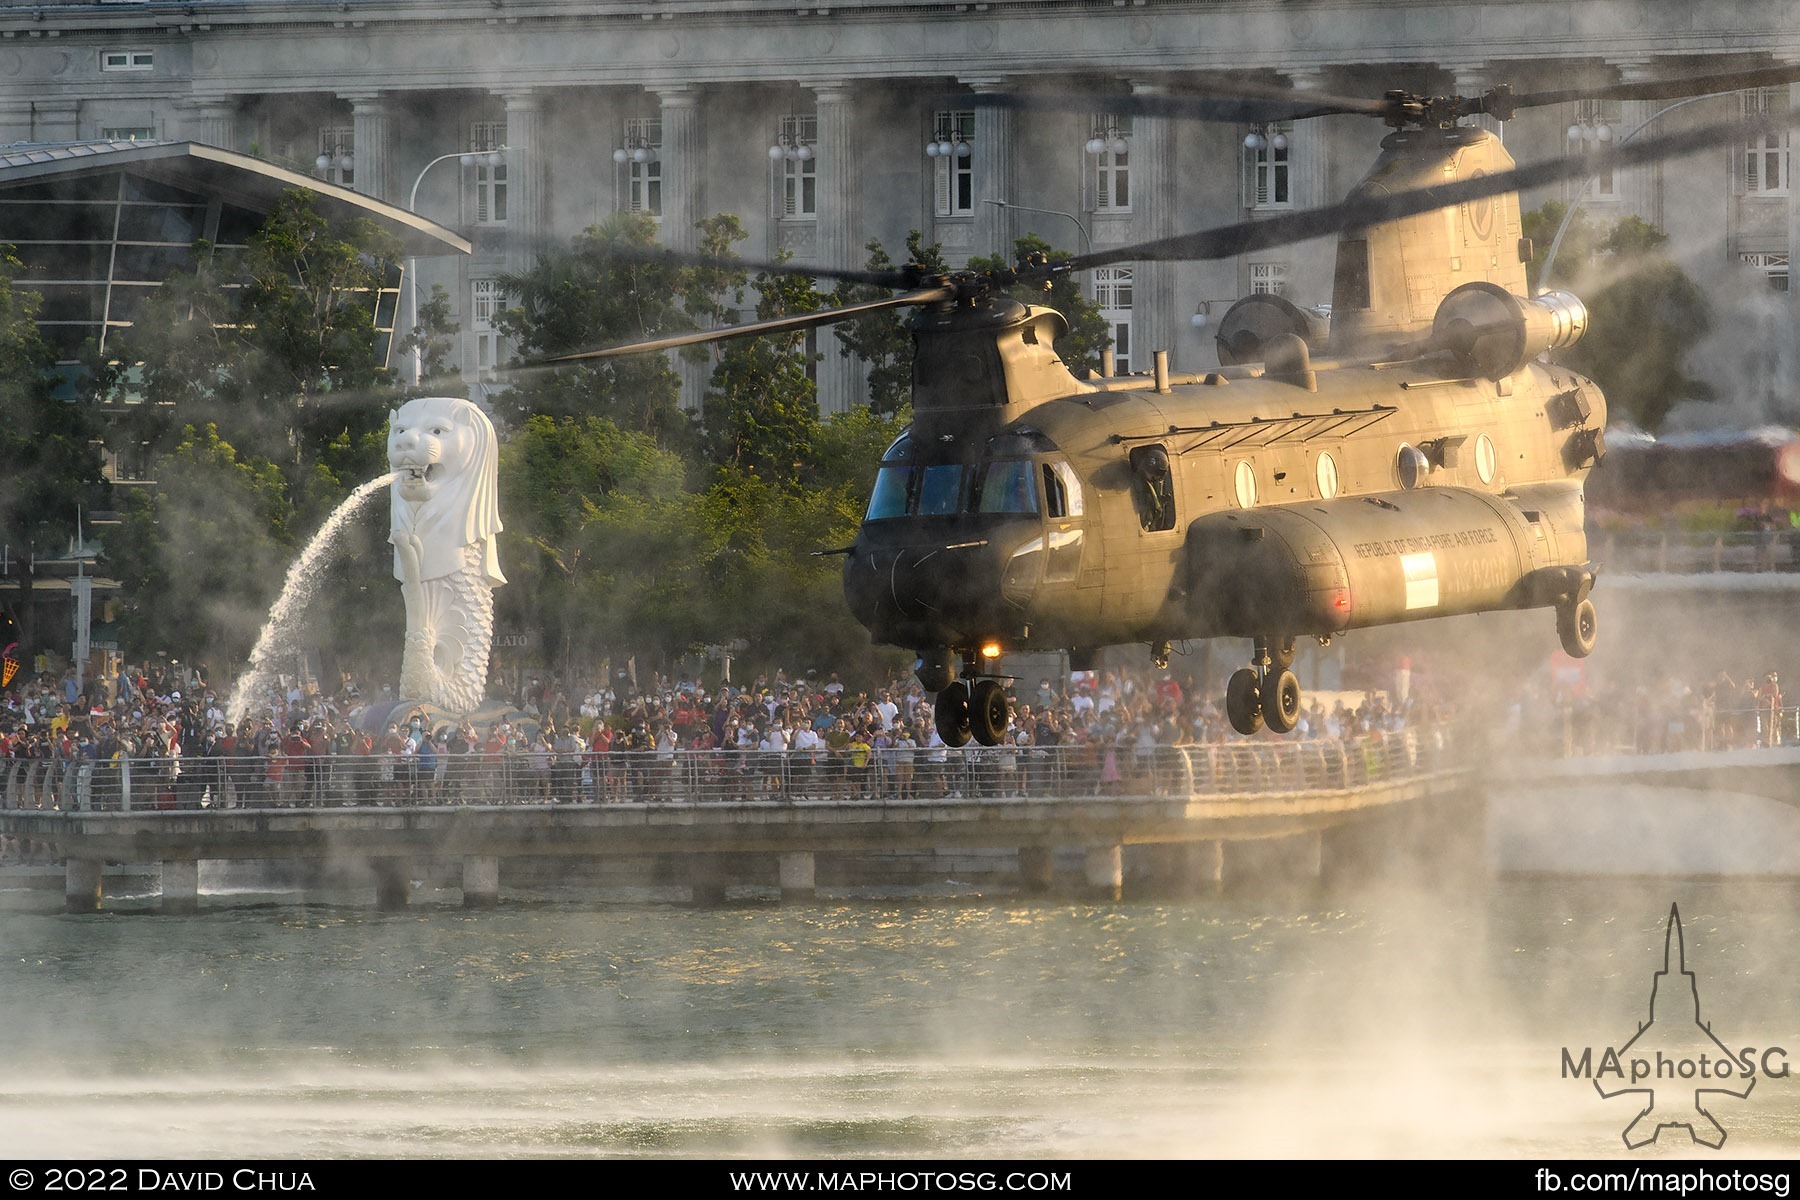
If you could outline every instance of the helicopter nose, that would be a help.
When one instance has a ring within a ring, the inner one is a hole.
[[[863,548],[846,565],[845,590],[854,612],[872,630],[904,626],[960,627],[976,622],[998,595],[999,581],[985,540],[962,544]]]

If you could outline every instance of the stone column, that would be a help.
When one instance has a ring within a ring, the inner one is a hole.
[[[698,246],[698,232],[694,225],[702,216],[702,188],[704,169],[699,89],[684,85],[657,90],[661,111],[662,144],[660,151],[663,202],[662,233],[665,244],[676,250],[691,251]]]
[[[1176,140],[1173,120],[1160,116],[1138,116],[1133,119],[1130,146],[1133,194],[1132,241],[1141,242],[1175,235],[1176,205],[1168,200],[1181,192],[1176,172]],[[1155,350],[1169,350],[1171,369],[1182,369],[1178,351],[1184,341],[1178,321],[1183,317],[1175,300],[1176,263],[1141,262],[1134,264],[1132,325],[1135,342],[1132,357],[1134,370],[1151,364]],[[1157,84],[1134,81],[1131,86],[1133,95],[1153,98],[1167,93]]]
[[[1306,209],[1320,207],[1327,203],[1330,189],[1327,118],[1317,117],[1295,122],[1289,145],[1290,190],[1294,209]],[[1292,88],[1298,91],[1326,91],[1324,71],[1296,71],[1288,72]]]
[[[975,126],[972,144],[975,203],[973,253],[999,257],[1010,264],[1014,254],[1015,228],[1011,210],[992,201],[1014,201],[1014,157],[1012,151],[1013,110],[994,105],[980,105],[975,108]],[[1009,90],[1014,86],[1013,80],[975,79],[962,81],[979,94]]]
[[[795,902],[810,901],[816,898],[815,855],[809,851],[781,853],[778,857],[778,874],[781,899],[785,902]]]
[[[863,258],[859,205],[857,142],[854,135],[854,93],[841,80],[812,85],[816,98],[817,138],[815,156],[818,197],[816,263],[842,269],[862,266]],[[819,408],[825,414],[847,411],[865,399],[866,363],[844,355],[830,327],[819,330],[818,343],[823,356],[817,367]]]
[[[518,274],[527,270],[542,246],[542,240],[547,234],[547,166],[543,131],[542,98],[536,91],[500,92],[506,106],[507,270]]]
[[[695,225],[702,215],[702,186],[704,171],[699,89],[679,84],[656,91],[661,108],[662,143],[659,152],[661,167],[663,208],[660,233],[665,244],[678,251],[693,251],[698,247],[699,235]],[[675,364],[682,381],[682,406],[691,411],[701,411],[712,368],[710,361],[691,362],[677,356]]]
[[[1662,227],[1661,195],[1663,183],[1662,163],[1650,163],[1621,169],[1617,183],[1621,215],[1634,215],[1651,224]],[[1614,144],[1637,129],[1634,140],[1651,138],[1666,130],[1652,120],[1671,102],[1647,100],[1621,101],[1621,117],[1618,128],[1614,130]],[[1661,74],[1650,59],[1616,63],[1623,83],[1636,83],[1654,79]]]
[[[198,907],[199,879],[198,862],[194,860],[166,861],[161,862],[161,911],[166,914],[186,914],[196,912]]]
[[[197,101],[181,106],[181,137],[185,140],[226,149],[236,149],[236,132],[237,104],[231,100],[214,100],[210,101]]]
[[[351,104],[354,147],[355,190],[378,200],[393,201],[395,192],[393,149],[391,142],[391,115],[387,101],[378,93],[345,93],[340,96]]]
[[[1466,98],[1476,98],[1482,96],[1492,84],[1492,73],[1489,64],[1485,61],[1442,64],[1451,75],[1454,94]],[[1463,118],[1462,124],[1477,127],[1503,137],[1502,123],[1486,115]]]

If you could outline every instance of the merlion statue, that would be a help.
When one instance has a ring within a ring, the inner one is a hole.
[[[407,622],[399,692],[409,700],[429,702],[458,713],[472,712],[484,701],[493,626],[493,587],[506,582],[498,566],[497,437],[490,421],[474,404],[458,398],[427,397],[410,400],[391,417],[388,445],[389,465],[398,474],[392,488],[391,541],[395,548],[395,577],[400,581]]]

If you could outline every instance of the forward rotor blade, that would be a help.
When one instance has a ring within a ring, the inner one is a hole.
[[[1028,111],[1099,112],[1121,116],[1167,117],[1223,123],[1261,124],[1339,114],[1385,115],[1390,109],[1386,102],[1250,85],[1243,86],[1242,94],[1231,96],[1182,95],[1080,96],[1025,93],[980,93],[959,98],[959,103]]]
[[[891,289],[918,287],[922,278],[920,271],[899,267],[887,270],[851,269],[800,264],[790,261],[762,261],[724,258],[672,249],[664,246],[620,246],[609,251],[612,257],[627,261],[653,264],[669,263],[730,273],[765,274],[829,279]]]
[[[1363,193],[1331,206],[1275,216],[1078,256],[1064,261],[1069,269],[1079,270],[1133,261],[1203,261],[1221,259],[1249,251],[1305,241],[1351,229],[1364,228],[1482,198],[1729,145],[1755,132],[1775,130],[1800,122],[1800,112],[1783,121],[1761,120],[1724,123],[1616,146],[1608,150],[1526,166],[1443,185],[1395,193]]]
[[[955,287],[945,285],[919,289],[899,295],[831,309],[710,330],[702,330],[619,346],[553,357],[542,361],[555,364],[662,351],[726,339],[782,333],[835,323],[894,308],[924,305],[953,299],[957,293]]]

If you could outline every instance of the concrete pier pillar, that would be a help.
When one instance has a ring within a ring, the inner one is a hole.
[[[718,906],[724,904],[726,897],[726,863],[724,857],[718,854],[695,854],[688,857],[687,867],[693,905],[697,907]]]
[[[1122,845],[1117,844],[1093,847],[1087,850],[1084,863],[1084,874],[1087,894],[1093,898],[1117,900],[1122,896],[1123,873]]]
[[[462,862],[462,879],[463,905],[467,908],[491,908],[496,906],[498,901],[500,874],[500,860],[498,856],[468,856]]]
[[[815,855],[810,851],[781,853],[778,857],[778,874],[781,898],[784,902],[795,901],[809,901],[816,898],[815,868]]]
[[[377,906],[381,911],[402,911],[409,907],[411,884],[410,860],[402,858],[379,858],[371,861],[371,868],[375,878]]]
[[[166,860],[161,863],[161,892],[160,909],[166,914],[185,914],[197,911],[199,887],[199,865],[197,860]]]
[[[65,865],[65,908],[69,913],[100,911],[103,862],[99,860],[68,858]]]
[[[1025,889],[1034,894],[1048,893],[1053,886],[1054,864],[1053,848],[1044,846],[1021,846],[1018,851],[1020,878]]]

